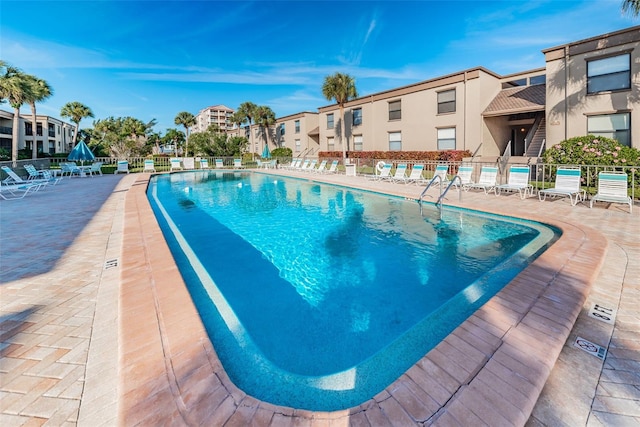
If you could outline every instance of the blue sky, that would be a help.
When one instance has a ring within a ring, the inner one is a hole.
[[[236,109],[244,101],[270,106],[279,117],[303,111],[316,111],[318,107],[332,104],[321,96],[323,78],[339,70],[355,77],[359,95],[363,96],[478,66],[482,66],[503,75],[545,66],[543,49],[640,24],[640,19],[621,14],[621,0],[451,1],[252,1],[136,1],[2,1],[0,8],[0,58],[51,83],[55,96],[38,105],[38,113],[58,117],[63,104],[76,100],[91,107],[97,119],[113,116],[132,116],[145,121],[157,119],[156,130],[164,133],[180,110],[196,114],[204,107],[220,104]],[[80,124],[90,128],[90,119]]]

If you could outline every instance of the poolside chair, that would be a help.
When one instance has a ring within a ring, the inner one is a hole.
[[[46,170],[37,170],[33,165],[29,164],[25,164],[24,166],[25,172],[26,170],[29,175],[27,178],[28,182],[30,180],[45,179],[50,180],[48,179],[54,178],[53,177],[50,171]]]
[[[121,160],[117,162],[117,167],[115,171],[114,170],[114,174],[123,173],[129,173],[129,165],[128,161],[124,160]]]
[[[170,171],[179,170],[183,170],[182,163],[180,158],[177,158],[173,157],[175,158],[170,158]]]
[[[481,171],[479,179],[477,183],[472,182],[463,185],[463,189],[467,191],[471,189],[483,189],[486,195],[489,191],[494,191],[497,184],[498,167],[482,166]]]
[[[223,159],[215,159],[215,167],[216,169],[220,169],[224,168],[224,166]]]
[[[144,167],[143,172],[156,172],[154,161],[155,160],[149,159],[145,159],[144,162]]]
[[[403,163],[396,165],[395,173],[391,176],[390,176],[389,180],[393,182],[405,182],[406,175],[407,165]]]
[[[319,165],[313,172],[316,173],[324,173],[326,170],[327,160],[323,160]]]
[[[80,176],[82,172],[80,168],[79,169],[75,163],[76,162],[69,162],[65,163],[60,163],[61,169],[61,175],[63,178],[66,174],[70,177],[71,177],[75,175]]]
[[[633,201],[628,194],[628,177],[626,173],[622,172],[603,171],[598,174],[598,187],[596,195],[594,195],[590,202],[590,208],[592,208],[595,201],[601,201],[613,203],[624,203],[629,205],[630,214],[632,213]]]
[[[312,172],[315,170],[317,163],[317,159],[313,159],[309,164],[305,170],[307,172]]]
[[[193,157],[183,157],[182,160],[183,168],[186,170],[191,170],[195,169],[195,158]]]
[[[331,162],[330,168],[323,172],[327,174],[332,174],[337,172],[337,167],[339,163],[338,159]]]
[[[290,162],[286,165],[283,165],[283,168],[286,169],[293,169],[298,161],[300,159],[296,158],[292,158]]]
[[[311,160],[307,159],[302,163],[302,165],[297,168],[297,170],[302,171],[306,170],[306,169],[309,165]]]
[[[541,190],[538,193],[540,201],[544,201],[547,196],[562,197],[569,197],[571,205],[574,206],[580,201],[584,201],[586,197],[586,191],[581,189],[581,173],[580,168],[574,168],[558,167],[555,179],[555,187]]]
[[[416,164],[412,167],[410,175],[404,180],[405,184],[413,183],[418,184],[424,183],[425,181],[423,177],[424,165],[420,164]]]
[[[454,179],[453,184],[457,189],[459,185],[463,190],[468,185],[472,184],[472,180],[473,166],[459,166],[458,173],[459,181]]]
[[[233,160],[233,164],[235,169],[243,169],[244,167],[242,164],[242,159],[238,159],[234,158]]]
[[[52,183],[54,186],[61,178],[40,179],[26,180],[21,177],[15,173],[12,169],[7,166],[2,166],[2,170],[9,176],[4,180],[3,179],[2,184],[7,185],[17,185],[38,184],[40,185],[39,189],[43,186]]]
[[[85,173],[92,177],[95,175],[99,175],[101,176],[103,175],[101,169],[103,162],[94,162],[89,168],[85,170]]]
[[[200,168],[203,169],[209,169],[209,164],[208,159],[205,158],[201,158],[200,161]]]
[[[436,168],[434,172],[434,177],[436,176],[440,176],[440,183],[441,185],[449,182],[448,175],[448,171],[449,167],[450,166],[441,164],[436,166]]]
[[[370,175],[365,175],[365,178],[372,180],[379,181],[389,179],[391,175],[392,164],[390,163],[385,163],[380,170],[378,174]],[[376,171],[378,171],[377,167],[376,166]]]
[[[35,192],[39,190],[45,184],[34,182],[28,182],[25,184],[4,184],[4,183],[0,185],[0,198],[7,200],[12,200],[24,198],[27,194]]]
[[[508,179],[508,183],[496,186],[494,191],[497,197],[502,191],[509,192],[513,192],[517,191],[519,194],[521,199],[525,199],[528,195],[526,194],[533,195],[533,186],[529,184],[529,180],[530,170],[529,166],[514,165],[510,167]]]

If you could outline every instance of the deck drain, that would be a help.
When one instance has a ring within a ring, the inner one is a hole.
[[[104,265],[104,268],[105,270],[119,266],[118,265],[118,260],[116,257],[115,259],[111,259],[106,261]]]
[[[616,310],[594,302],[592,304],[588,314],[590,318],[591,317],[609,324],[614,324],[615,322]]]
[[[574,341],[574,346],[604,361],[607,352],[605,348],[578,336],[575,342]]]

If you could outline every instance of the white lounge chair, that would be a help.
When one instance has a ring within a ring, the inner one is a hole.
[[[223,159],[215,159],[215,167],[216,169],[220,169],[224,168],[224,166]]]
[[[155,160],[149,159],[145,159],[144,162],[144,167],[143,172],[156,172],[154,161]]]
[[[489,191],[494,191],[497,184],[498,167],[482,166],[480,176],[477,183],[471,182],[462,186],[466,192],[471,189],[483,189],[486,195]]]
[[[209,164],[208,159],[205,158],[201,158],[200,161],[200,168],[203,169],[209,169]]]
[[[472,180],[473,166],[459,166],[457,177],[458,176],[460,180],[454,180],[453,184],[457,189],[459,185],[463,189],[465,189],[465,186],[472,184]]]
[[[331,162],[330,168],[323,172],[329,174],[336,173],[337,171],[337,167],[339,163],[338,159]]]
[[[128,161],[124,160],[121,160],[117,162],[117,167],[114,173],[114,174],[123,173],[129,173],[129,166]]]
[[[183,157],[182,160],[183,169],[187,170],[191,170],[195,169],[195,158],[193,157]]]
[[[309,165],[311,160],[307,159],[302,163],[302,165],[297,168],[297,170],[302,171],[306,170],[306,169]]]
[[[180,158],[170,158],[170,171],[179,170],[183,170],[182,163]]]
[[[380,172],[379,173],[371,175],[365,175],[365,179],[366,178],[370,180],[375,180],[377,181],[389,179],[391,172],[392,168],[392,164],[390,163],[383,163],[381,168],[379,169],[378,170],[378,165],[376,165],[376,172]]]
[[[34,182],[28,182],[25,184],[4,184],[4,183],[0,185],[0,198],[7,200],[12,200],[24,198],[27,194],[35,192],[39,190],[45,184]]]
[[[422,164],[416,164],[412,167],[410,175],[404,180],[405,184],[411,183],[420,184],[425,182],[424,178],[423,177],[424,165]]]
[[[69,162],[65,163],[61,163],[60,165],[61,169],[61,175],[63,178],[66,174],[70,177],[71,177],[75,175],[80,176],[82,172],[80,168],[79,169],[75,163],[76,162]]]
[[[436,176],[440,176],[440,183],[441,185],[449,182],[448,175],[448,171],[449,167],[450,166],[441,164],[436,166],[436,168],[434,172],[434,177]]]
[[[628,177],[626,173],[622,172],[603,171],[598,174],[598,187],[596,195],[594,195],[590,202],[590,208],[592,208],[595,201],[601,201],[613,203],[621,203],[628,204],[629,206],[630,213],[632,213],[633,201],[628,194]]]
[[[89,168],[84,170],[85,174],[87,174],[91,177],[95,176],[93,175],[98,175],[102,176],[103,175],[101,169],[103,162],[94,162]]]
[[[560,197],[569,197],[572,206],[574,206],[580,201],[584,201],[586,197],[586,191],[581,190],[581,173],[580,168],[574,168],[558,167],[555,179],[555,187],[541,190],[538,193],[540,201],[544,201],[547,196]]]
[[[319,165],[313,172],[316,173],[324,173],[326,170],[327,160],[323,160]]]
[[[234,158],[233,163],[235,169],[242,169],[245,167],[242,164],[242,159],[238,159]]]
[[[2,166],[2,170],[9,176],[4,180],[3,179],[2,184],[7,185],[18,185],[39,184],[40,186],[38,189],[50,183],[54,185],[58,182],[59,178],[41,179],[26,180],[21,177],[15,173],[12,169],[7,166]]]
[[[389,179],[390,181],[395,182],[405,182],[406,176],[407,164],[401,163],[396,166],[395,173]]]
[[[524,166],[514,165],[510,167],[507,185],[506,183],[495,187],[495,193],[497,197],[502,191],[509,192],[513,192],[517,191],[519,194],[521,199],[526,199],[527,194],[532,195],[533,193],[533,186],[529,184],[529,180],[530,170],[529,166]]]
[[[307,172],[314,172],[317,164],[317,159],[313,159],[309,164],[305,170]]]

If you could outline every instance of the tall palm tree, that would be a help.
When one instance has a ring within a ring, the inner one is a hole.
[[[255,110],[257,109],[257,105],[248,101],[241,104],[238,109],[237,113],[245,117],[249,123],[249,144],[251,148],[251,152],[253,153],[252,133],[251,130],[252,121],[255,117]]]
[[[341,126],[340,131],[340,144],[342,145],[343,159],[346,159],[346,148],[342,141],[345,132],[344,115],[344,104],[350,99],[357,98],[358,96],[355,84],[355,79],[347,74],[336,72],[334,75],[326,76],[322,88],[323,96],[328,100],[334,100],[339,105]]]
[[[17,161],[18,153],[19,124],[20,107],[30,99],[32,87],[29,83],[29,77],[19,69],[10,65],[4,61],[0,60],[0,102],[8,101],[10,105],[14,108],[14,112],[12,134],[12,160],[14,167]]]
[[[626,13],[630,13],[632,16],[636,16],[636,17],[640,15],[640,0],[624,0],[622,6],[622,11]]]
[[[188,146],[189,132],[189,128],[196,124],[196,120],[194,115],[188,112],[184,111],[177,114],[174,121],[175,125],[181,125],[185,127],[186,137],[185,148],[185,152],[184,156],[187,157],[188,155]]]
[[[53,88],[44,80],[34,76],[28,76],[31,87],[31,92],[27,102],[31,105],[33,137],[32,156],[32,160],[37,158],[37,124],[36,103],[44,100],[53,95]],[[43,127],[43,138],[45,130]],[[46,141],[46,138],[42,139]]]
[[[269,141],[269,137],[270,127],[274,125],[276,121],[275,114],[270,107],[266,106],[258,106],[255,110],[255,119],[261,130],[261,131],[265,138],[265,142],[268,147]]]
[[[83,118],[94,117],[92,110],[87,106],[79,102],[75,101],[74,102],[70,102],[64,105],[61,110],[61,116],[70,118],[70,119],[76,126],[72,142],[74,147],[75,147],[79,130],[79,123]]]

